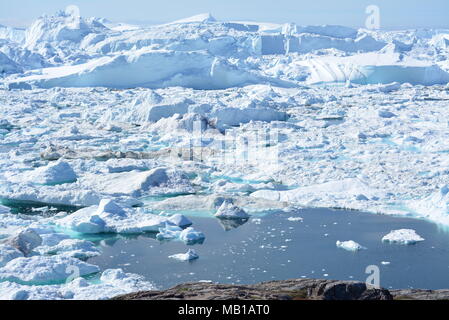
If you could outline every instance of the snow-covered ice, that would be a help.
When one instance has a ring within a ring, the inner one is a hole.
[[[170,258],[181,261],[190,261],[198,259],[199,257],[195,250],[193,249],[189,249],[186,253],[176,254],[169,256],[169,258]]]
[[[350,241],[338,241],[336,242],[336,246],[345,250],[354,252],[367,249],[358,243],[352,240],[348,240]]]
[[[225,200],[221,206],[220,206],[215,214],[215,217],[223,219],[247,219],[249,218],[249,214],[244,210],[243,209],[236,206],[231,202],[227,200]]]
[[[401,229],[399,230],[394,230],[389,233],[390,234],[385,235],[382,239],[383,242],[394,243],[405,245],[412,245],[425,240],[424,238],[417,234],[415,230],[407,229]]]

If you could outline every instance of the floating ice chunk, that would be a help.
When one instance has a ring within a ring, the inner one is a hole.
[[[0,206],[0,214],[5,214],[10,213],[11,210],[9,209],[11,208],[1,205]]]
[[[391,118],[396,117],[396,114],[393,113],[388,110],[384,109],[380,110],[378,112],[379,117],[384,118]]]
[[[401,230],[396,230],[392,231],[381,239],[384,242],[395,243],[405,245],[412,245],[425,240],[425,239],[418,235],[415,230],[411,229],[399,229]]]
[[[47,166],[38,168],[33,171],[27,175],[29,181],[40,184],[56,184],[71,183],[77,181],[77,176],[70,165],[66,162],[62,161],[56,162],[50,162]]]
[[[98,206],[93,206],[81,209],[67,216],[55,221],[57,225],[67,228],[80,233],[90,234],[105,233],[133,233],[152,232],[157,231],[169,220],[165,217],[144,212],[144,210],[133,208],[122,208],[109,199],[102,202],[102,209]],[[109,212],[103,210],[109,210]]]
[[[88,241],[76,239],[64,239],[56,245],[51,247],[44,248],[42,251],[38,249],[41,253],[49,255],[59,255],[64,256],[71,257],[84,260],[93,257],[100,255],[101,251],[96,247],[94,243]]]
[[[194,260],[199,258],[199,257],[195,250],[191,249],[189,249],[186,253],[182,254],[175,254],[168,257],[174,259],[181,261],[189,261]]]
[[[354,252],[367,249],[356,242],[355,242],[351,240],[349,241],[342,241],[344,242],[338,241],[336,242],[336,246],[345,250]]]
[[[25,255],[27,255],[31,253],[33,249],[37,247],[42,244],[42,239],[37,232],[32,229],[28,229],[21,231],[18,235],[14,236],[8,240],[8,244],[21,252]]]
[[[221,206],[219,208],[215,214],[215,217],[223,219],[248,219],[249,215],[242,209],[236,206],[231,202],[227,200],[225,200]]]
[[[181,232],[179,236],[180,240],[189,245],[195,244],[199,243],[199,244],[203,243],[205,239],[205,235],[202,232],[198,231],[191,227],[188,227]]]
[[[23,253],[15,248],[11,246],[3,244],[1,245],[0,246],[0,267],[2,267],[10,261],[16,258],[23,257]]]
[[[118,205],[112,200],[110,199],[102,199],[98,207],[96,214],[100,215],[109,213],[115,215],[121,216],[125,216],[126,212]]]
[[[168,221],[179,227],[183,228],[188,227],[192,225],[192,221],[183,215],[180,214],[176,214],[171,216],[168,218]]]
[[[74,258],[61,256],[55,256],[35,256],[26,258],[22,257],[17,258],[9,262],[0,269],[0,281],[27,282],[34,284],[42,284],[67,281],[65,280],[72,275],[83,276],[99,272],[99,267],[86,263]]]
[[[177,239],[181,236],[180,235],[183,230],[181,227],[173,225],[166,223],[165,227],[163,228],[159,228],[159,232],[156,236],[157,239],[161,241],[162,240],[172,240]]]
[[[370,200],[365,196],[366,195],[361,194],[357,195],[355,199],[359,201],[366,201]]]

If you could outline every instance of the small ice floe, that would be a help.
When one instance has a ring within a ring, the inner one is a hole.
[[[336,246],[345,250],[354,252],[367,249],[356,242],[351,240],[349,241],[343,241],[345,242],[338,241],[336,242]]]
[[[164,228],[159,228],[159,232],[156,236],[157,239],[161,241],[164,240],[180,240],[189,245],[195,244],[199,243],[199,244],[203,243],[205,239],[205,235],[201,232],[194,229],[194,228],[190,227],[183,229],[177,226],[166,223]]]
[[[221,206],[220,206],[215,215],[215,217],[222,219],[248,219],[250,216],[242,209],[234,205],[231,201],[225,200]]]
[[[181,232],[179,237],[181,241],[189,245],[196,244],[200,244],[204,242],[205,238],[205,236],[203,232],[197,231],[193,228],[192,227],[188,227]]]
[[[50,162],[47,166],[38,168],[31,172],[26,175],[27,180],[34,183],[47,185],[52,184],[74,183],[77,179],[77,176],[71,166],[67,162],[61,161],[57,161],[55,162]]]
[[[425,239],[418,235],[415,230],[411,229],[401,229],[399,230],[394,230],[382,238],[382,241],[385,242],[398,244],[405,245],[412,245],[425,240]]]
[[[166,223],[164,228],[159,228],[159,232],[156,236],[156,239],[160,241],[167,240],[171,240],[178,239],[183,229],[180,227]]]
[[[287,220],[291,222],[302,222],[304,219],[300,217],[289,217]]]
[[[191,249],[189,249],[186,253],[176,254],[169,256],[169,258],[175,259],[181,261],[190,261],[198,259],[199,257],[195,250]]]

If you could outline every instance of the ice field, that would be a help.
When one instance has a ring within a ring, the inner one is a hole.
[[[269,220],[278,212],[284,224],[308,223],[300,214],[302,208],[325,208],[385,215],[393,219],[424,219],[444,231],[449,225],[449,30],[427,30],[380,31],[336,26],[308,26],[216,20],[211,14],[203,14],[166,24],[143,27],[61,12],[37,18],[27,30],[0,25],[0,299],[103,299],[130,292],[156,288],[161,284],[144,271],[120,269],[117,263],[107,263],[103,244],[109,236],[120,238],[150,236],[160,243],[176,243],[178,252],[163,252],[163,258],[178,266],[200,265],[208,240],[216,236],[197,227],[195,221],[219,221],[228,232]],[[382,230],[376,244],[407,250],[433,240],[412,229],[395,224],[390,230]],[[350,234],[346,238],[321,237],[319,241],[330,242],[326,252],[350,255],[370,255],[370,248]],[[261,246],[267,240],[257,236]],[[383,252],[376,252],[378,264]],[[186,275],[176,281],[190,280]]]

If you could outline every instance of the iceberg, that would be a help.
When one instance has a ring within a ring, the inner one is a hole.
[[[191,227],[188,227],[180,232],[179,237],[179,239],[188,245],[198,244],[202,244],[205,240],[205,236],[202,232],[198,231]]]
[[[72,168],[69,163],[62,161],[55,162],[51,162],[46,166],[38,168],[29,173],[23,174],[21,178],[26,181],[38,184],[50,185],[54,185],[68,183],[72,183],[77,180],[77,176]],[[14,182],[19,181],[18,177],[14,176],[9,179]]]
[[[169,258],[170,258],[181,261],[190,261],[198,259],[199,257],[195,250],[191,249],[189,249],[186,253],[176,254],[169,256]]]
[[[336,244],[337,247],[345,250],[354,252],[362,250],[363,250],[367,249],[356,242],[351,240],[349,241],[337,241]]]
[[[247,219],[251,216],[242,209],[234,205],[232,202],[225,200],[221,206],[220,206],[215,214],[215,217],[222,219]]]
[[[405,245],[412,245],[425,240],[425,239],[418,235],[415,230],[409,229],[401,229],[399,230],[394,230],[389,233],[390,234],[385,235],[382,239],[383,242],[393,243]]]

